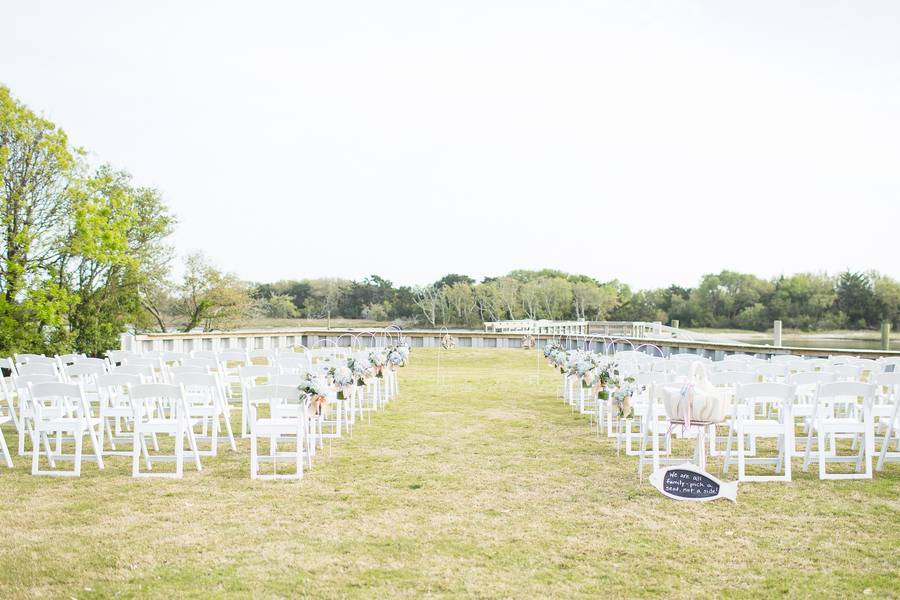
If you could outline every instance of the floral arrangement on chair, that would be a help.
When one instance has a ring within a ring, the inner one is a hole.
[[[387,361],[387,358],[383,351],[375,350],[369,353],[369,361],[374,369],[375,377],[378,378],[383,378],[384,369]]]
[[[587,388],[593,387],[598,376],[597,370],[599,366],[598,360],[595,354],[589,352],[576,350],[570,354],[568,364],[568,372],[570,376],[576,377],[581,381],[582,387]]]
[[[593,387],[596,392],[598,399],[604,400],[608,400],[610,396],[609,390],[610,386],[617,386],[618,382],[617,375],[618,375],[617,366],[613,363],[609,363],[598,366],[594,373],[595,374]]]
[[[565,373],[565,369],[567,362],[567,353],[563,347],[556,343],[549,343],[544,348],[544,354],[551,366],[560,369],[560,373]]]
[[[362,386],[365,385],[366,381],[374,376],[374,368],[371,362],[365,361],[351,357],[347,359],[347,365],[356,381],[356,385]]]
[[[633,384],[635,380],[632,376],[625,379],[625,384],[612,393],[610,401],[611,408],[615,409],[618,417],[623,418],[634,418],[634,409],[631,403],[631,399],[638,391]]]
[[[318,380],[313,377],[308,375],[306,381],[298,386],[298,390],[310,401],[314,415],[319,415],[327,400],[326,392],[321,385]]]
[[[337,399],[342,400],[346,399],[345,392],[353,386],[356,380],[352,371],[349,367],[345,366],[329,367],[328,374],[334,385],[337,390]]]
[[[409,356],[409,346],[388,346],[386,349],[386,363],[393,371],[400,367],[406,366]]]

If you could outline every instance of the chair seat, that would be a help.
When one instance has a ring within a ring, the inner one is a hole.
[[[70,431],[80,427],[86,429],[99,423],[101,419],[93,418],[84,419],[80,417],[57,417],[52,419],[42,420],[35,423],[35,431],[50,432],[60,430],[65,430]]]
[[[152,419],[141,421],[139,427],[142,432],[164,433],[169,432],[176,433],[178,428],[178,422],[171,419],[166,419],[152,418]],[[193,427],[200,421],[197,419],[190,419],[186,421],[187,427]]]
[[[300,430],[301,426],[297,419],[265,418],[255,420],[252,431],[258,436],[277,435],[285,434],[288,435],[296,435]]]
[[[864,432],[865,428],[865,424],[856,419],[850,418],[836,418],[834,419],[824,419],[815,421],[810,425],[814,431],[835,432]]]
[[[192,416],[214,417],[219,415],[221,411],[218,406],[208,405],[189,405],[189,411]]]
[[[761,433],[761,432],[782,433],[785,427],[782,423],[774,419],[755,419],[742,422],[742,427],[744,432]]]

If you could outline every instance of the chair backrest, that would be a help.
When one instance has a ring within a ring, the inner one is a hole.
[[[796,360],[797,358],[796,356],[789,354],[783,354],[779,355],[773,355],[769,361],[774,364],[779,363],[777,364],[784,363],[790,363]]]
[[[810,371],[808,372],[800,372],[790,374],[787,379],[787,383],[798,386],[807,385],[815,385],[834,382],[837,376],[833,373],[817,371]]]
[[[155,369],[153,365],[132,364],[121,364],[113,368],[113,373],[143,376],[148,381],[153,381],[156,377]]]
[[[743,385],[755,384],[758,380],[757,375],[751,372],[735,371],[722,371],[710,373],[709,380],[712,385],[719,387],[729,387]]]
[[[89,414],[90,412],[81,384],[54,382],[46,382],[42,383],[28,383],[28,394],[35,420],[39,421],[45,418],[43,408],[53,406],[63,408],[65,413],[71,416],[82,417]]]
[[[210,350],[195,350],[191,352],[191,358],[208,359],[217,360],[217,352]]]
[[[21,365],[32,363],[56,364],[56,360],[53,358],[37,354],[15,354],[14,357],[16,364]]]
[[[129,365],[151,366],[155,369],[162,369],[162,362],[160,358],[154,357],[141,356],[139,357],[126,357],[122,364]]]
[[[186,414],[185,392],[183,386],[163,383],[146,383],[129,387],[129,394],[136,419],[150,418],[150,412],[143,408],[148,401],[158,400],[170,403],[174,410],[166,411],[157,411],[153,413],[154,418],[172,422],[184,418]]]
[[[67,379],[72,380],[93,380],[107,372],[105,365],[99,365],[95,363],[82,363],[80,362],[64,366],[64,373]]]
[[[247,390],[247,397],[252,406],[263,404],[269,404],[272,418],[294,418],[306,416],[307,406],[306,400],[302,398],[296,386],[286,385],[274,385],[268,384],[253,387]]]
[[[37,362],[29,362],[24,364],[20,364],[17,370],[20,375],[49,375],[58,376],[58,369],[55,363]]]
[[[102,401],[108,406],[115,404],[120,404],[123,399],[127,398],[130,389],[145,382],[143,376],[116,372],[98,376],[96,382],[98,393]]]
[[[268,365],[273,365],[277,355],[277,350],[273,349],[255,349],[247,352],[251,362],[255,359],[264,359]]]
[[[733,354],[724,356],[723,361],[727,362],[730,361],[738,361],[745,362],[749,359],[756,358],[753,355],[744,353],[737,353]]]
[[[96,383],[99,388],[123,388],[126,386],[136,386],[144,383],[144,378],[140,375],[136,375],[119,372],[111,373],[98,376]]]
[[[742,414],[746,418],[753,418],[761,412],[756,409],[757,404],[767,405],[773,401],[785,407],[790,406],[795,395],[796,389],[794,385],[772,382],[754,383],[737,386],[735,393],[735,402],[745,406],[747,411]]]
[[[235,362],[249,364],[250,360],[246,351],[240,350],[224,350],[219,352],[217,357],[219,361],[224,364],[231,362]]]
[[[823,371],[833,373],[838,380],[849,381],[858,381],[862,374],[862,368],[852,364],[839,364],[837,365],[828,365],[822,368]]]
[[[63,365],[67,365],[76,363],[83,359],[87,358],[85,354],[81,353],[71,353],[69,354],[65,354],[58,356],[58,362]]]
[[[836,382],[819,384],[816,390],[815,403],[821,403],[825,402],[830,403],[840,402],[845,403],[855,403],[858,398],[862,398],[864,406],[870,406],[875,396],[877,390],[877,386],[869,383],[851,382],[843,381],[845,382]]]
[[[773,380],[786,378],[790,371],[788,364],[770,363],[753,366],[749,365],[747,366],[752,366],[752,371],[757,375],[761,377],[765,380]]]
[[[119,350],[111,350],[106,353],[108,360],[114,365],[123,361],[128,358],[138,358],[139,356],[137,353],[129,351]]]
[[[209,370],[207,367],[195,365],[184,365],[180,366],[171,366],[166,368],[169,375],[169,380],[174,383],[174,377],[184,374],[192,373],[195,374],[208,374]]]
[[[218,377],[214,374],[206,372],[184,372],[171,375],[171,383],[175,385],[182,385],[188,393],[191,388],[211,388],[218,391],[219,387]]]
[[[181,365],[182,367],[189,366],[199,366],[204,368],[207,370],[218,370],[218,363],[214,357],[193,357],[184,360]]]
[[[878,386],[889,387],[893,387],[900,386],[900,372],[890,372],[886,373],[880,373],[873,375],[872,382],[873,383]]]
[[[734,360],[714,362],[710,365],[712,372],[726,372],[733,371],[746,372],[751,370],[752,368],[747,361],[735,359]]]

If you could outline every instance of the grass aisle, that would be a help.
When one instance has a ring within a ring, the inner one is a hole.
[[[586,421],[554,398],[558,375],[538,361],[533,351],[455,349],[441,354],[443,385],[436,384],[436,351],[419,349],[413,352],[413,364],[401,373],[401,396],[368,424],[357,425],[353,438],[336,441],[332,456],[320,456],[301,484],[249,481],[249,444],[204,462],[203,473],[188,471],[183,481],[133,481],[128,458],[110,459],[104,473],[89,464],[79,480],[31,477],[22,457],[13,471],[0,470],[0,508],[4,530],[0,548],[0,597],[210,596],[413,597],[426,596],[551,597],[652,595],[692,597],[705,593],[740,595],[857,595],[869,589],[876,597],[897,594],[897,547],[900,542],[900,468],[895,464],[871,481],[823,482],[801,472],[793,484],[742,484],[737,505],[721,501],[701,505],[673,502],[636,479],[636,458],[616,455],[612,441],[588,433]]]

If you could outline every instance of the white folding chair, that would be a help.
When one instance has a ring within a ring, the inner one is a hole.
[[[639,453],[638,468],[639,476],[642,480],[645,465],[650,465],[652,474],[658,470],[662,464],[678,464],[690,459],[672,457],[671,424],[666,413],[661,394],[665,384],[651,384],[648,389],[648,398],[647,405],[642,418],[643,422],[641,429],[641,444]]]
[[[266,384],[270,384],[273,377],[278,374],[278,367],[262,365],[250,365],[239,368],[239,373],[242,391],[241,412],[241,433],[242,437],[248,437],[249,429],[251,426],[249,416],[249,407],[247,404],[247,390],[257,385]]]
[[[221,429],[220,420],[224,422],[226,434],[223,439],[229,442],[232,451],[237,451],[232,429],[230,415],[230,407],[223,396],[221,384],[217,375],[210,373],[184,373],[171,375],[172,384],[184,386],[187,404],[191,418],[200,419],[201,432],[194,434],[195,439],[209,441],[211,448],[207,451],[200,451],[202,456],[216,456]]]
[[[183,386],[169,384],[152,383],[137,385],[128,389],[134,413],[132,464],[132,477],[182,478],[185,454],[184,443],[187,438],[191,456],[198,472],[202,470],[197,444],[193,434],[193,428],[197,421],[193,420],[188,409]],[[170,455],[150,454],[145,438],[155,434],[165,434],[175,437],[174,453]],[[154,462],[175,462],[175,472],[143,472],[139,468],[142,453],[149,471]],[[167,406],[168,410],[158,409]]]
[[[872,406],[876,390],[876,385],[853,382],[836,382],[818,385],[814,399],[803,467],[807,471],[812,462],[818,462],[820,479],[855,479],[872,477],[872,460],[874,453],[874,426],[872,414]],[[858,455],[843,455],[839,454],[838,439],[851,436],[859,446]],[[852,462],[856,464],[856,473],[829,473],[825,465],[830,462]],[[826,442],[830,442],[830,446],[826,450]],[[817,451],[813,452],[813,441]]]
[[[18,406],[16,411],[18,416],[18,455],[21,456],[28,454],[25,449],[26,438],[28,440],[32,419],[33,421],[33,412],[29,398],[29,384],[36,383],[45,383],[60,382],[59,377],[51,375],[28,375],[20,376],[14,375],[12,379],[12,386],[15,391],[16,402]]]
[[[300,397],[300,392],[295,386],[273,385],[259,385],[246,390],[251,422],[250,433],[251,454],[250,465],[250,479],[301,479],[303,475],[303,460],[305,455],[311,467],[310,444],[308,434],[308,406]],[[277,466],[279,458],[288,458],[293,460],[295,467],[295,473],[279,474]],[[269,439],[269,451],[268,455],[260,455],[258,449],[258,438]],[[272,474],[260,474],[259,464],[261,461],[272,462]],[[279,443],[286,443],[292,445],[292,449],[279,451]],[[262,408],[264,415],[259,415]]]
[[[738,481],[791,481],[791,453],[794,431],[791,405],[795,389],[793,385],[767,382],[739,385],[735,394],[735,401],[726,444],[723,473],[727,473],[731,463],[736,461],[738,466]],[[770,457],[758,456],[756,441],[760,438],[775,438],[778,456]],[[746,475],[746,464],[774,464],[776,473],[782,472],[782,475]],[[759,416],[770,413],[769,407],[774,407],[778,418],[769,418]],[[745,444],[748,439],[752,441],[754,449],[752,453],[746,451]],[[732,458],[733,444],[736,439],[736,459]],[[763,411],[758,408],[760,404],[766,407]]]
[[[116,441],[123,442],[132,441],[132,434],[125,428],[134,429],[128,425],[133,422],[134,413],[129,394],[129,390],[145,381],[143,376],[116,372],[97,376],[96,381],[99,403],[98,415],[101,421],[100,426],[100,439],[101,453],[108,455],[130,456],[132,451],[117,451],[116,446]],[[110,451],[105,449],[105,441],[109,442]],[[154,445],[157,450],[158,446],[154,437]]]
[[[30,433],[32,444],[32,475],[80,476],[82,461],[86,459],[96,460],[99,469],[104,468],[98,433],[100,420],[92,415],[83,390],[79,384],[50,382],[46,383],[28,383],[28,396],[31,410]],[[75,445],[74,454],[64,454],[62,450],[63,436],[66,432],[71,434]],[[55,468],[57,460],[72,460],[74,464],[73,470],[60,470]],[[83,455],[83,440],[85,435],[89,435],[94,455]],[[41,446],[44,448],[50,469],[40,469]],[[51,434],[56,436],[56,449],[52,451],[49,438]]]
[[[794,436],[794,447],[791,455],[798,456],[804,453],[796,447],[799,442],[806,439],[806,435],[809,431],[810,420],[813,412],[813,402],[818,385],[836,381],[836,375],[825,371],[801,371],[803,372],[790,373],[787,378],[787,384],[795,386],[795,395],[792,405],[792,412],[795,423],[795,429],[799,420],[804,436],[800,437]]]

